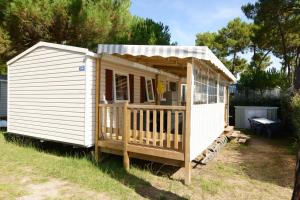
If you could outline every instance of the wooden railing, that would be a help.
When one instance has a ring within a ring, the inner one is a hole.
[[[184,122],[185,110],[185,106],[170,106],[148,105],[137,105],[131,104],[127,106],[130,118],[129,131],[129,143],[136,144],[151,146],[158,146],[162,148],[172,149],[181,151],[183,148]]]
[[[103,140],[122,141],[128,144],[160,148],[178,151],[182,152],[184,148],[185,116],[185,106],[173,106],[151,105],[142,105],[130,104],[126,103],[112,104],[99,104],[99,140]]]

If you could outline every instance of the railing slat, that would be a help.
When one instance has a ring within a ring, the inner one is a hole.
[[[115,128],[116,126],[116,140],[120,139],[119,138],[119,132],[120,130],[119,126],[120,128],[119,123],[119,117],[120,117],[119,113],[120,107],[116,107],[115,113],[116,112],[115,114],[116,118],[116,123],[115,121],[116,125]]]
[[[183,140],[184,142],[185,132],[185,113],[183,110],[182,115],[182,128],[181,137],[182,151],[184,148],[184,144]]]
[[[163,138],[164,124],[164,111],[162,110],[160,110],[160,147],[163,147],[163,143],[164,137]]]
[[[143,133],[143,111],[141,108],[140,113],[140,126],[139,135],[139,139],[140,143],[143,143],[144,134]]]
[[[110,132],[110,138],[113,139],[113,109],[115,108],[111,107],[110,106],[109,111],[110,117],[109,115],[110,119],[110,130],[109,128]]]
[[[133,115],[133,140],[135,143],[137,136],[137,110],[134,110]]]
[[[96,126],[98,126],[98,132],[99,130],[98,134],[97,143],[100,137],[101,138],[103,133],[102,128],[102,107],[98,107],[98,123],[100,123]]]
[[[178,111],[175,111],[175,124],[174,129],[175,127],[174,143],[174,148],[177,149],[178,149],[178,127],[179,129],[178,124]]]
[[[171,112],[169,109],[167,112],[167,148],[170,148],[171,146],[171,135],[170,137],[171,129]]]
[[[103,115],[104,121],[103,120],[104,123],[104,129],[103,136],[105,140],[107,137],[107,107],[105,106],[103,107],[104,111],[103,113],[104,117]]]
[[[148,110],[146,110],[146,144],[149,145],[149,141],[150,135],[149,137],[150,132],[149,134],[150,120],[150,111]]]
[[[157,132],[156,134],[157,130],[157,122],[156,117],[157,119],[157,113],[155,109],[153,112],[153,146],[156,146],[157,136]]]

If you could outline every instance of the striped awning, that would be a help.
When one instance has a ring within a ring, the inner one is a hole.
[[[166,58],[170,57],[185,58],[195,58],[207,61],[216,66],[220,70],[229,78],[234,82],[236,82],[236,78],[234,76],[224,65],[213,53],[208,47],[204,46],[170,46],[148,45],[126,45],[104,44],[99,44],[97,53],[99,54],[103,53],[110,54],[129,55],[136,56],[143,56],[150,57],[157,56]]]

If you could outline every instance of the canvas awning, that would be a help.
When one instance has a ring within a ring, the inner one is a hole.
[[[99,54],[103,53],[115,55],[122,55],[137,56],[151,57],[174,58],[178,58],[182,59],[189,58],[194,58],[205,61],[210,64],[215,66],[218,70],[222,71],[232,82],[236,82],[236,78],[234,76],[224,65],[213,53],[208,47],[204,46],[175,46],[143,45],[126,45],[104,44],[99,44],[97,53]]]

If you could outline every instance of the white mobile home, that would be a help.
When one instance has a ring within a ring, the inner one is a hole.
[[[86,49],[55,44],[40,42],[8,62],[8,132],[89,147],[95,144],[96,158],[100,152],[104,152],[123,155],[125,168],[129,168],[129,157],[134,157],[182,166],[186,169],[186,184],[190,179],[190,162],[220,135],[228,124],[228,84],[235,82],[235,78],[207,47],[132,45],[99,45],[97,54],[91,52]]]

